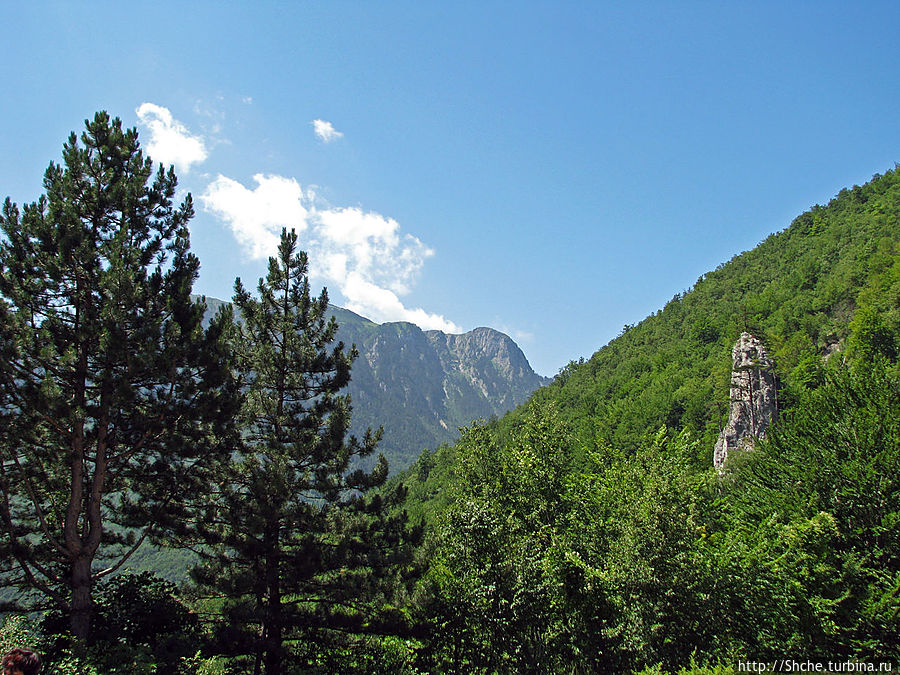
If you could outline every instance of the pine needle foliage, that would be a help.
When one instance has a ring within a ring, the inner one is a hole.
[[[361,439],[347,435],[350,422],[350,399],[342,391],[349,381],[356,350],[334,342],[337,322],[328,316],[328,297],[324,289],[317,298],[310,295],[307,256],[297,250],[297,234],[283,231],[277,257],[270,258],[267,277],[259,282],[256,299],[236,280],[234,302],[240,317],[237,358],[245,395],[238,421],[243,433],[241,445],[224,471],[204,532],[215,554],[194,573],[196,581],[224,600],[220,648],[234,657],[244,656],[247,670],[272,675],[286,672],[285,657],[315,659],[303,646],[332,641],[325,633],[357,633],[381,629],[377,600],[386,592],[394,570],[404,561],[407,535],[404,515],[386,516],[387,503],[403,498],[400,490],[391,497],[365,497],[369,490],[382,484],[388,475],[387,462],[380,456],[373,471],[348,471],[351,458],[371,456],[381,433],[368,431]]]
[[[98,580],[116,571],[145,540],[158,541],[180,530],[193,512],[193,500],[207,487],[210,467],[222,461],[229,432],[233,397],[227,351],[222,338],[229,321],[219,318],[205,331],[201,325],[205,305],[189,296],[200,264],[189,248],[188,222],[194,213],[189,195],[177,208],[173,203],[177,181],[173,170],[155,169],[140,149],[136,130],[123,130],[120,121],[101,112],[87,122],[80,139],[73,133],[63,148],[63,164],[51,163],[44,176],[45,194],[21,211],[7,197],[0,220],[0,351],[0,582],[21,589],[20,598],[55,607],[70,616],[70,631],[82,641],[90,636],[93,588]]]

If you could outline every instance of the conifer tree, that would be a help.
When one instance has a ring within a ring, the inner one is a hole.
[[[356,350],[334,342],[337,325],[333,316],[329,318],[327,292],[311,298],[306,253],[297,251],[297,234],[283,231],[277,257],[270,258],[267,277],[259,280],[257,300],[236,280],[234,302],[239,313],[240,336],[235,350],[246,396],[239,418],[243,440],[217,495],[217,504],[206,519],[208,540],[216,542],[216,554],[193,574],[199,583],[225,598],[223,640],[226,652],[252,660],[252,672],[279,675],[285,667],[286,643],[313,645],[331,641],[336,632],[355,634],[369,630],[380,621],[371,603],[391,583],[391,574],[408,561],[411,533],[405,529],[405,516],[388,516],[388,500],[365,494],[385,481],[389,467],[381,454],[372,472],[349,469],[352,458],[371,456],[382,433],[367,431],[362,439],[347,435],[350,422],[350,398],[340,392],[348,383]]]
[[[69,615],[72,634],[84,641],[90,637],[93,586],[99,579],[116,571],[145,540],[159,541],[181,530],[193,507],[192,500],[208,486],[210,466],[222,461],[235,399],[224,335],[232,321],[224,315],[203,330],[204,304],[189,297],[200,264],[189,248],[188,222],[193,213],[190,196],[177,208],[173,204],[177,182],[173,169],[155,168],[141,151],[135,129],[123,130],[120,121],[102,112],[88,121],[80,139],[72,132],[63,149],[63,165],[51,163],[44,177],[45,194],[21,212],[7,197],[0,220],[0,405],[0,584],[33,590],[32,597]]]

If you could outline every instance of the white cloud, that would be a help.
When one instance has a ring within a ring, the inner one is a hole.
[[[227,223],[247,255],[255,259],[263,259],[274,254],[277,248],[282,228],[286,227],[301,232],[307,227],[308,210],[303,206],[304,196],[301,186],[293,179],[269,175],[257,174],[253,177],[258,186],[252,191],[235,180],[219,175],[200,197],[206,209],[219,217]]]
[[[347,308],[377,322],[396,321],[406,321],[417,325],[424,330],[438,330],[448,333],[459,333],[463,330],[451,321],[440,315],[427,312],[420,308],[407,308],[393,291],[378,286],[355,272],[351,272],[345,279],[341,289],[343,294],[348,300]]]
[[[310,270],[312,274],[336,284],[348,303],[348,308],[377,322],[394,321],[409,321],[425,329],[435,329],[450,333],[461,333],[461,328],[441,315],[429,313],[422,309],[406,307],[399,297],[409,293],[424,262],[435,253],[415,236],[401,233],[397,220],[354,207],[314,210],[310,217],[312,228],[305,243],[310,253]]]
[[[409,294],[414,279],[427,259],[435,253],[414,236],[408,234],[400,235],[398,221],[372,212],[363,212],[360,208],[351,207],[316,211],[318,243],[326,256],[340,255],[352,263],[353,269],[399,295]]]
[[[207,157],[208,153],[202,138],[191,134],[183,124],[174,118],[167,108],[145,101],[136,110],[140,123],[150,130],[150,141],[145,144],[147,152],[154,161],[168,166],[174,164],[180,173],[187,173],[193,164],[203,162]]]
[[[200,197],[205,208],[226,222],[245,251],[252,258],[261,259],[275,254],[282,227],[293,228],[300,234],[300,245],[310,255],[310,274],[328,285],[336,286],[345,299],[347,308],[378,322],[393,321],[409,321],[425,329],[435,329],[453,333],[462,332],[457,325],[440,315],[429,313],[422,309],[406,307],[400,297],[409,293],[426,259],[434,255],[434,251],[412,235],[402,233],[396,220],[357,208],[318,208],[312,190],[304,190],[294,179],[277,176],[257,174],[254,179],[257,184],[252,190],[229,178],[220,175]]]
[[[343,137],[343,133],[336,130],[331,122],[325,121],[320,119],[316,119],[311,124],[313,125],[315,134],[325,143],[329,143],[342,137]]]

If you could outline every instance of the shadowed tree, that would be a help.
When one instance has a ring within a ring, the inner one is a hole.
[[[172,169],[154,171],[151,160],[143,156],[135,129],[123,130],[120,121],[101,112],[88,122],[80,140],[72,133],[63,149],[63,165],[51,163],[44,177],[45,194],[21,211],[7,198],[0,221],[4,237],[0,245],[0,520],[0,575],[3,585],[31,589],[38,604],[55,606],[69,616],[72,634],[85,641],[90,635],[93,587],[97,580],[116,571],[145,540],[157,541],[180,531],[209,479],[208,468],[222,461],[235,399],[224,332],[232,330],[230,318],[223,314],[205,331],[201,324],[205,305],[189,297],[200,264],[189,248],[188,222],[193,214],[190,196],[175,208],[176,178]]]
[[[296,251],[297,235],[284,231],[276,257],[270,258],[267,277],[258,284],[258,299],[253,298],[237,279],[234,301],[240,316],[240,336],[236,349],[246,397],[239,417],[243,442],[220,482],[216,505],[205,519],[207,540],[216,544],[215,553],[195,573],[196,581],[224,599],[223,650],[253,659],[253,673],[282,674],[288,644],[314,645],[332,641],[334,633],[351,634],[389,630],[375,601],[389,590],[395,572],[408,560],[410,534],[405,528],[405,515],[387,516],[388,501],[402,499],[402,490],[385,500],[365,494],[385,481],[388,469],[382,455],[371,473],[349,469],[352,458],[371,455],[381,434],[367,431],[362,439],[347,435],[350,421],[350,397],[340,393],[348,383],[356,350],[334,342],[337,323],[327,316],[328,298],[324,289],[318,298],[310,297],[306,253]]]

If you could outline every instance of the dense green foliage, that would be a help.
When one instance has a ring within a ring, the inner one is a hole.
[[[694,466],[699,442],[688,429],[675,434],[664,427],[635,451],[623,452],[610,447],[582,452],[555,410],[531,405],[504,441],[482,425],[468,429],[457,448],[455,497],[434,535],[431,565],[416,604],[427,630],[419,654],[429,672],[630,672],[660,664],[667,671],[698,664],[733,664],[742,659],[773,662],[784,656],[825,661],[898,661],[900,617],[900,374],[883,363],[829,374],[821,387],[803,394],[769,440],[723,476]]]
[[[796,218],[790,227],[700,278],[692,290],[677,294],[663,309],[630,327],[591,358],[570,362],[549,386],[538,390],[531,400],[539,406],[554,405],[585,452],[611,446],[632,452],[664,425],[671,429],[689,428],[699,440],[695,466],[708,467],[715,439],[727,415],[732,346],[743,329],[760,337],[775,360],[780,408],[789,408],[801,393],[824,382],[826,361],[833,364],[861,351],[863,356],[878,352],[891,359],[900,351],[900,172],[894,169],[864,185],[844,190],[826,206],[817,206]],[[412,499],[407,507],[430,518],[448,499],[438,487],[452,475],[456,454],[452,447],[425,453],[399,480],[406,482]],[[507,435],[522,413],[512,412],[492,427],[499,437]]]
[[[894,170],[796,219],[792,226],[702,278],[697,285],[599,351],[590,361],[573,363],[526,405],[498,422],[470,427],[459,444],[425,454],[399,478],[410,487],[407,508],[433,523],[428,549],[431,565],[415,602],[426,630],[418,654],[430,672],[619,672],[731,667],[740,659],[767,661],[788,657],[830,660],[897,661],[900,606],[900,487],[896,479],[900,455],[900,377],[896,363],[900,332],[900,175]],[[743,329],[761,335],[777,361],[781,420],[755,452],[732,463],[724,477],[711,468],[712,446],[727,409],[731,345]]]
[[[144,160],[134,130],[123,131],[119,120],[99,112],[79,139],[73,133],[64,149],[64,167],[51,164],[45,176],[46,195],[20,212],[7,198],[0,221],[0,423],[0,585],[17,591],[8,609],[47,610],[39,628],[10,624],[10,633],[33,636],[51,660],[49,669],[103,673],[230,672],[247,668],[273,675],[333,662],[347,672],[367,662],[390,662],[391,635],[406,627],[401,613],[387,603],[417,534],[385,509],[404,495],[398,488],[392,501],[365,493],[384,482],[388,467],[382,458],[372,472],[348,471],[350,458],[372,454],[379,434],[345,438],[350,422],[349,398],[343,394],[356,351],[334,341],[337,325],[328,315],[327,295],[310,297],[305,254],[296,252],[296,235],[287,233],[255,300],[237,282],[235,301],[243,317],[238,326],[227,307],[204,325],[205,303],[190,296],[200,263],[189,251],[190,198],[174,209],[175,175]],[[208,626],[174,597],[174,586],[150,576],[114,576],[145,545],[194,546],[210,563],[199,572],[200,592],[213,591],[218,602],[197,598]]]
[[[373,454],[380,434],[367,431],[361,439],[347,435],[350,422],[350,400],[344,391],[356,353],[335,340],[337,322],[328,315],[327,293],[311,298],[305,253],[296,251],[297,233],[283,231],[277,257],[270,258],[267,278],[259,280],[257,300],[237,280],[234,304],[241,316],[235,343],[236,367],[243,386],[243,403],[237,418],[243,437],[231,462],[224,463],[216,489],[197,528],[212,548],[202,549],[206,563],[194,572],[202,590],[222,597],[219,649],[243,663],[247,671],[272,675],[297,669],[302,661],[315,662],[320,654],[305,645],[327,642],[334,632],[365,633],[382,620],[377,602],[390,592],[394,573],[404,561],[406,549],[405,517],[386,514],[388,504],[380,495],[366,498],[367,492],[385,482],[388,465],[382,456],[373,471],[349,470],[351,459]],[[395,490],[393,501],[402,500],[402,490]]]
[[[37,597],[69,615],[73,633],[85,640],[90,634],[92,585],[122,564],[144,539],[158,541],[176,531],[212,478],[208,470],[226,456],[232,406],[231,375],[220,338],[225,325],[219,320],[202,329],[203,305],[189,297],[200,263],[190,252],[187,224],[193,213],[189,196],[177,209],[173,203],[177,183],[173,170],[154,173],[151,161],[142,155],[135,130],[123,131],[119,120],[98,112],[79,139],[73,132],[63,149],[63,166],[51,164],[44,177],[45,195],[22,212],[7,198],[0,221],[5,240],[0,244],[0,500],[0,585],[32,588]]]
[[[0,654],[14,646],[25,646],[41,653],[46,666],[42,673],[65,675],[150,675],[159,671],[194,675],[216,671],[203,668],[204,660],[197,654],[198,644],[202,644],[203,634],[198,616],[184,604],[174,586],[149,573],[125,574],[102,581],[95,590],[94,629],[88,642],[72,644],[66,637],[67,617],[60,611],[49,612],[40,622],[18,616],[7,616],[0,628]]]
[[[150,314],[147,331],[188,330],[197,341],[178,385],[195,394],[199,411],[207,397],[241,406],[218,429],[231,459],[212,446],[219,473],[206,483],[205,500],[174,498],[162,482],[176,464],[187,434],[159,442],[160,457],[148,466],[131,465],[104,517],[112,515],[109,543],[140,543],[130,532],[148,512],[157,516],[148,536],[167,530],[169,544],[202,543],[195,585],[181,589],[151,574],[109,576],[92,587],[95,632],[75,642],[65,635],[71,607],[64,602],[33,621],[9,615],[0,628],[0,648],[28,643],[46,655],[50,673],[398,673],[735,673],[739,662],[774,663],[781,659],[858,664],[900,663],[900,236],[900,172],[894,170],[801,215],[786,229],[715,270],[585,361],[573,362],[526,404],[501,419],[467,425],[458,443],[422,453],[410,469],[388,481],[383,461],[371,471],[352,470],[351,458],[373,454],[377,435],[348,436],[351,405],[345,391],[356,350],[339,343],[325,294],[310,296],[305,257],[287,232],[255,299],[237,284],[238,325],[223,310],[210,333],[199,330],[200,307],[185,299],[196,268],[184,235],[176,235],[171,267],[150,275],[152,289],[170,273],[181,280],[167,315]],[[0,392],[3,503],[5,580],[27,586],[62,519],[49,508],[60,501],[69,464],[48,454],[47,401],[66,419],[84,409],[58,393],[78,378],[37,377],[77,364],[77,336],[66,334],[66,304],[24,304],[27,289],[52,297],[60,276],[41,241],[54,241],[69,221],[44,222],[45,206],[31,206],[21,220],[10,203],[4,213],[1,357],[10,374]],[[760,337],[777,363],[779,418],[751,452],[737,452],[720,472],[712,468],[712,447],[727,411],[731,347],[744,329]],[[114,256],[96,267],[96,275],[118,270],[96,296],[149,301],[141,274],[125,275]],[[100,355],[118,373],[115,327],[101,322]],[[230,367],[217,379],[189,366],[211,359]],[[192,438],[206,443],[213,436],[201,416]],[[83,426],[99,448],[99,417]],[[159,173],[161,195],[174,186],[174,175]],[[40,440],[35,457],[24,453],[22,440]],[[425,537],[407,525],[410,516],[425,523]],[[44,237],[21,235],[38,222]],[[98,556],[89,569],[101,572],[107,561]]]

